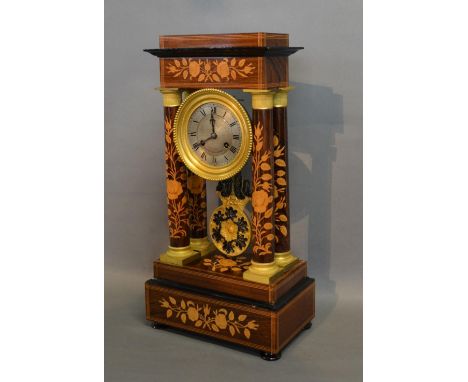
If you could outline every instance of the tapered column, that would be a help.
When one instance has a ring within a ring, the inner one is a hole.
[[[174,118],[181,101],[181,92],[177,89],[160,89],[163,96],[165,134],[166,185],[167,193],[169,234],[170,242],[167,252],[161,255],[160,262],[176,265],[184,265],[200,257],[200,253],[191,249],[190,244],[189,209],[187,183],[187,170],[177,151],[173,138]]]
[[[252,207],[253,211],[252,226],[253,253],[250,267],[243,275],[244,279],[265,284],[271,283],[273,276],[281,270],[275,263],[274,250],[275,245],[274,208],[274,163],[273,130],[273,100],[274,92],[266,90],[243,90],[252,94],[253,126],[252,171]]]
[[[188,169],[188,193],[189,211],[190,239],[190,244],[193,249],[200,252],[201,256],[205,256],[214,249],[214,247],[209,240],[207,236],[207,206],[206,183],[205,179],[202,178],[197,175],[192,173]]]
[[[290,237],[289,191],[288,154],[288,140],[287,111],[288,93],[293,87],[281,88],[275,93],[273,114],[274,124],[274,171],[275,191],[274,195],[275,207],[275,259],[278,266],[284,267],[294,262],[297,258],[291,254]]]

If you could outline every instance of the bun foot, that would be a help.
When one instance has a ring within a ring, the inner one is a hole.
[[[154,321],[152,325],[152,328],[157,329],[166,329],[168,326],[164,324],[159,323],[155,321]]]
[[[263,360],[270,361],[275,361],[280,359],[281,357],[281,352],[277,353],[261,352],[260,355]]]
[[[312,322],[307,323],[304,327],[303,330],[307,330],[311,328],[312,326]]]

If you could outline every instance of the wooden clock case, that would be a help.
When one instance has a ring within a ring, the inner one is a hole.
[[[236,34],[160,36],[160,49],[146,49],[149,54],[159,57],[161,90],[164,105],[168,200],[169,248],[154,263],[154,277],[145,283],[146,318],[156,328],[171,327],[225,341],[259,351],[263,359],[275,360],[280,357],[282,349],[302,330],[309,328],[315,315],[315,281],[307,277],[307,263],[294,257],[290,249],[289,203],[287,149],[287,95],[290,90],[288,79],[288,56],[303,48],[289,47],[289,34],[263,33],[242,33]],[[206,185],[204,180],[188,172],[177,152],[171,137],[175,116],[184,94],[203,88],[230,89],[242,89],[252,95],[252,123],[254,139],[252,152],[253,220],[253,250],[245,256],[229,259],[225,258],[211,246],[207,239]]]

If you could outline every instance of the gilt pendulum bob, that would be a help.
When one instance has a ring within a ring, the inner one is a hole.
[[[218,250],[227,256],[232,257],[238,256],[246,251],[250,242],[251,234],[250,218],[245,210],[246,205],[250,202],[250,188],[247,179],[243,184],[241,176],[238,174],[231,180],[220,182],[217,188],[217,193],[223,204],[214,210],[210,220],[210,235],[214,244]]]
[[[154,277],[145,283],[146,317],[157,328],[169,327],[187,331],[256,350],[267,360],[279,359],[283,348],[304,329],[308,329],[315,314],[315,282],[307,276],[307,263],[293,254],[290,242],[291,232],[289,206],[287,103],[289,90],[288,57],[302,48],[289,46],[289,36],[282,33],[237,33],[236,34],[160,36],[160,48],[145,50],[159,59],[160,82],[164,111],[164,127],[169,245],[154,263]],[[238,100],[229,93],[229,89],[242,89],[251,100],[252,112],[250,116]],[[211,181],[217,181],[216,194],[220,203],[212,211],[208,211],[207,184]],[[248,165],[252,171],[242,171]],[[252,174],[244,179],[242,174]]]

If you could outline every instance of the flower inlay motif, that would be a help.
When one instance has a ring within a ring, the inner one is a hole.
[[[234,274],[240,274],[249,268],[249,266],[251,263],[249,259],[245,255],[241,255],[233,258],[227,258],[221,255],[215,255],[210,258],[205,258],[202,263],[205,267],[209,268],[213,271],[222,272],[220,273],[230,272]]]
[[[211,60],[207,59],[201,59],[184,58],[180,59],[172,59],[166,66],[167,72],[175,78],[180,76],[185,80],[201,82],[226,82],[240,78],[245,78],[254,74],[256,67],[245,59],[229,58]]]
[[[259,123],[254,127],[254,148],[252,156],[253,182],[252,204],[253,210],[252,226],[255,239],[253,251],[260,256],[271,255],[272,251],[272,241],[274,240],[273,227],[271,220],[274,211],[272,185],[271,164],[272,151],[264,149],[263,132],[264,127]]]
[[[173,126],[169,118],[165,118],[165,135],[166,147],[165,151],[166,169],[167,176],[166,183],[168,206],[168,214],[169,230],[171,238],[181,238],[187,236],[187,230],[183,227],[188,226],[189,222],[188,210],[186,207],[187,201],[187,197],[184,192],[181,182],[185,181],[187,178],[185,167],[180,166],[180,159],[176,151],[175,145],[172,139]]]
[[[179,302],[173,297],[168,295],[168,301],[165,297],[159,300],[160,306],[166,310],[166,318],[176,317],[180,319],[184,324],[191,323],[198,328],[205,329],[216,332],[227,330],[232,337],[242,334],[245,338],[249,339],[251,335],[251,331],[256,331],[259,326],[255,320],[247,320],[247,315],[243,314],[237,315],[233,310],[229,311],[223,308],[218,309],[214,309],[208,304],[199,305],[190,300],[185,301],[183,298]]]
[[[190,222],[190,229],[193,233],[198,232],[204,233],[204,236],[206,236],[206,220],[207,216],[206,205],[206,185],[205,180],[198,176],[194,174],[190,173],[187,180],[188,194],[188,202],[190,214],[189,218]]]

